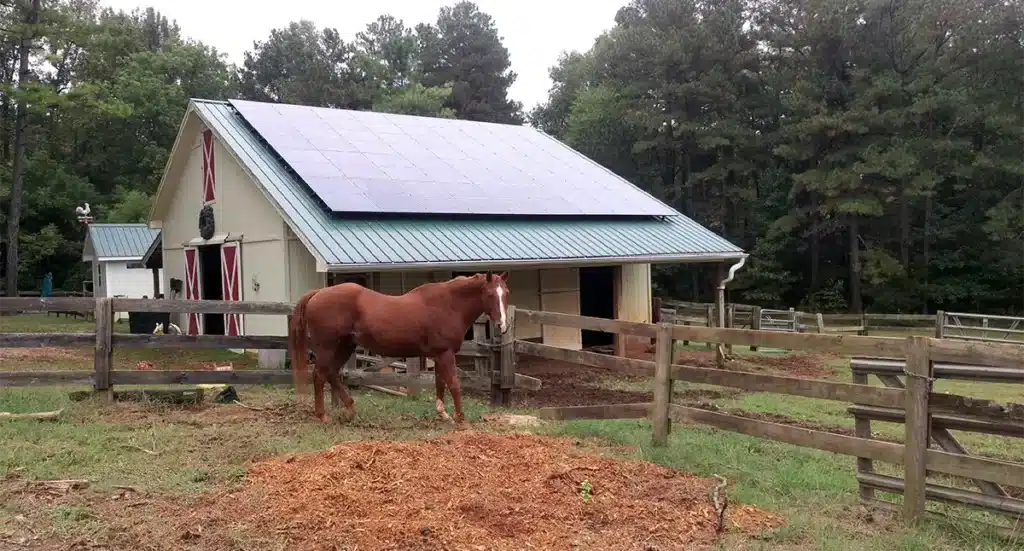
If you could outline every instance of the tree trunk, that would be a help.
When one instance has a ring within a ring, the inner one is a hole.
[[[18,98],[14,132],[13,171],[10,204],[10,210],[8,216],[7,259],[5,289],[7,296],[18,297],[18,255],[21,211],[24,192],[24,184],[28,122],[26,101],[23,94]],[[24,87],[31,77],[29,57],[31,47],[40,17],[41,0],[32,0],[31,7],[25,18],[27,28],[19,46],[19,88]]]
[[[909,275],[910,269],[910,195],[904,190],[901,196],[899,217],[900,229],[900,258],[905,274]]]
[[[923,233],[923,260],[924,264],[922,274],[925,291],[925,297],[922,314],[929,314],[931,296],[927,293],[929,279],[930,263],[930,249],[931,227],[933,212],[933,201],[931,193],[925,196],[925,213]]]
[[[851,214],[849,221],[849,261],[850,271],[849,275],[850,285],[850,301],[851,308],[854,313],[862,313],[861,282],[861,270],[859,254],[859,222],[857,214]]]
[[[810,256],[811,267],[810,282],[810,294],[820,289],[820,221],[818,212],[812,212],[811,217]]]

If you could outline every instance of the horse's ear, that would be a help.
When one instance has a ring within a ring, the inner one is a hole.
[[[507,271],[500,273],[498,277],[505,281],[509,280],[508,279],[508,273]]]

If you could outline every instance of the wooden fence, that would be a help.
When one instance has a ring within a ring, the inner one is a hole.
[[[118,348],[255,349],[288,350],[287,336],[237,336],[215,335],[127,334],[114,332],[113,313],[120,312],[276,315],[290,315],[293,306],[287,303],[198,300],[91,298],[5,298],[0,301],[0,313],[67,311],[95,312],[95,333],[0,333],[0,347],[11,348],[95,346],[94,367],[91,371],[22,371],[0,372],[0,387],[85,384],[113,399],[115,385],[137,385],[252,384],[289,385],[293,383],[290,371],[269,369],[242,369],[226,371],[190,370],[114,370],[112,353]],[[540,379],[515,374],[511,356],[503,358],[500,337],[487,339],[483,317],[474,327],[474,340],[464,342],[456,357],[470,360],[475,365],[472,372],[459,370],[460,383],[463,387],[490,391],[492,404],[508,406],[510,390],[516,386],[536,390],[540,388]],[[353,357],[345,367],[344,376],[348,384],[368,386],[400,386],[412,389],[434,388],[434,380],[420,368],[426,364],[421,357],[396,362],[391,359],[360,355]],[[510,350],[512,335],[509,331],[505,336]],[[386,366],[394,369],[391,373],[383,372]]]
[[[542,416],[552,419],[600,419],[651,418],[654,443],[666,444],[672,420],[704,424],[733,432],[856,457],[861,467],[857,476],[862,486],[905,495],[902,510],[909,523],[924,516],[926,499],[962,504],[1024,520],[1024,500],[993,493],[998,485],[1024,487],[1024,464],[968,455],[965,450],[947,446],[940,450],[929,447],[941,429],[973,430],[1018,437],[1024,436],[1024,405],[1007,404],[931,391],[931,381],[940,376],[977,376],[978,380],[999,380],[1024,384],[1024,346],[1000,343],[964,342],[919,336],[903,338],[773,332],[742,329],[637,323],[518,309],[517,318],[536,324],[561,326],[656,339],[655,361],[616,357],[516,340],[515,353],[586,365],[619,373],[648,376],[654,379],[653,402],[548,408],[542,409]],[[671,403],[673,380],[852,403],[860,418],[898,419],[906,425],[903,444],[874,440],[858,420],[857,437],[775,423]],[[906,384],[889,387],[869,386],[860,375],[854,383],[848,383],[685,366],[671,363],[675,342],[686,340],[798,350],[812,350],[862,358],[883,358],[889,362],[873,367],[887,376],[891,368],[906,376]],[[990,493],[968,491],[929,483],[926,479],[927,472],[963,477],[985,486]],[[869,471],[870,460],[903,465],[904,478],[884,477]],[[868,505],[891,508],[896,506],[864,494]]]
[[[989,342],[1024,343],[1024,317],[938,311],[935,315],[862,313],[858,314],[830,314],[803,312],[791,308],[787,310],[762,308],[758,306],[732,303],[726,305],[726,328],[746,328],[782,332],[855,333],[866,336],[871,329],[898,328],[917,328],[934,327],[936,338],[948,338]],[[656,299],[659,311],[658,320],[676,324],[715,327],[717,317],[714,304],[660,299]]]

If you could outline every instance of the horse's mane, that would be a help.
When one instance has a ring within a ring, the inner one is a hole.
[[[430,302],[433,299],[445,299],[452,296],[462,297],[463,296],[472,296],[482,287],[486,280],[475,276],[458,276],[449,280],[441,282],[432,282],[423,284],[408,292],[408,294],[415,294],[421,296],[423,300]]]

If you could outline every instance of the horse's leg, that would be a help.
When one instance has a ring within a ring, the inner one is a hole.
[[[318,347],[315,351],[314,376],[313,387],[314,385],[314,413],[324,425],[330,423],[325,411],[324,396],[324,385],[329,379],[329,375],[333,354],[330,350],[323,347]]]
[[[327,425],[329,421],[325,413],[324,402],[324,387],[325,377],[320,363],[318,362],[314,367],[313,387],[314,391],[314,415],[323,423]]]
[[[328,374],[327,378],[332,388],[332,404],[337,406],[339,401],[345,407],[340,418],[343,423],[351,422],[355,417],[354,401],[349,392],[346,384],[341,380],[340,372],[349,359],[355,351],[356,345],[354,341],[350,338],[346,338],[338,347],[335,354],[333,363],[328,369]]]
[[[462,410],[461,399],[461,389],[457,374],[456,360],[453,351],[449,350],[438,356],[435,360],[435,373],[442,373],[445,384],[452,396],[455,410],[455,423],[461,425],[466,421]]]
[[[445,385],[445,379],[442,373],[441,363],[439,357],[434,357],[435,361],[434,374],[436,390],[436,397],[435,406],[438,418],[444,421],[451,421],[451,418],[446,411],[444,403]]]

